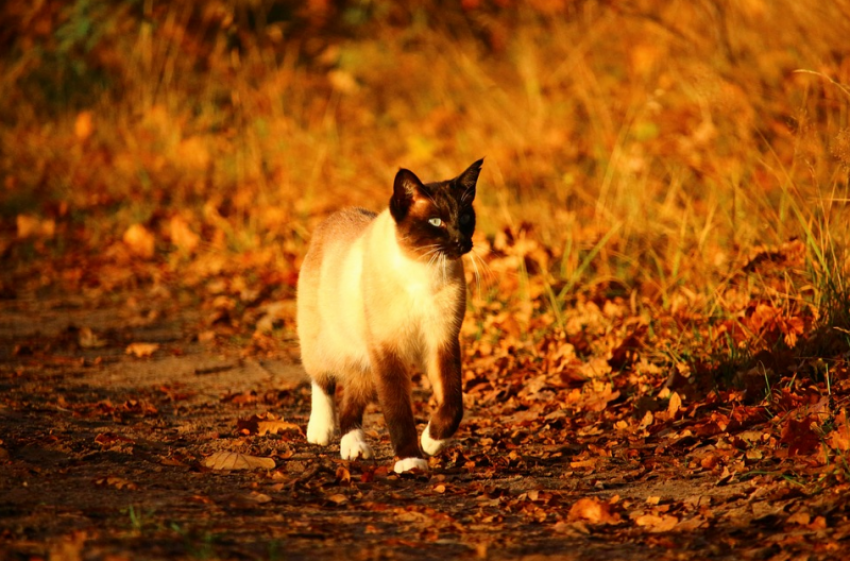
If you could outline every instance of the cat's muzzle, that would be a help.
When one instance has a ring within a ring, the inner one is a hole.
[[[472,241],[470,240],[457,240],[444,249],[443,252],[449,259],[459,259],[465,254],[470,252],[473,246]]]

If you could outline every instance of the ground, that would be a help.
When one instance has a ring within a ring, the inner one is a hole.
[[[297,360],[297,343],[289,340],[275,358],[244,356],[237,347],[199,342],[195,334],[199,313],[179,304],[180,298],[143,291],[91,298],[45,295],[5,298],[0,309],[0,548],[7,559],[478,559],[773,559],[846,558],[850,528],[847,486],[816,461],[801,464],[741,443],[770,439],[771,421],[750,414],[720,431],[682,417],[659,430],[625,435],[616,428],[600,429],[595,413],[550,412],[542,429],[532,409],[505,409],[508,393],[496,398],[503,405],[493,407],[473,388],[467,392],[468,414],[454,444],[431,462],[429,474],[393,475],[388,436],[376,406],[367,414],[367,434],[377,444],[375,461],[350,462],[339,459],[337,444],[324,448],[307,444],[303,435],[309,412],[309,388]],[[427,391],[415,394],[421,430],[427,419]],[[724,456],[742,458],[747,469],[717,469]],[[140,341],[156,345],[156,350],[132,345]],[[812,465],[820,475],[803,473]],[[549,438],[554,427],[562,439]]]

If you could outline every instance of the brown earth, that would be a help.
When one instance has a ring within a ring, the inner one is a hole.
[[[340,461],[337,445],[323,449],[306,443],[302,433],[309,413],[309,390],[294,347],[269,358],[243,357],[238,344],[197,342],[198,312],[171,295],[141,292],[97,297],[23,296],[0,301],[0,559],[579,559],[774,559],[848,558],[850,526],[846,484],[827,474],[803,474],[785,460],[746,453],[747,473],[711,470],[710,452],[724,449],[719,439],[661,430],[638,440],[622,439],[594,461],[584,461],[580,452],[599,448],[613,437],[581,418],[570,419],[562,443],[535,437],[529,411],[516,410],[508,417],[469,398],[469,410],[454,446],[432,461],[429,474],[398,476],[391,473],[391,451],[382,418],[374,406],[367,417],[367,431],[377,443],[375,462]],[[238,459],[272,458],[273,469],[224,470],[207,467],[205,460],[219,451],[245,455],[218,456],[226,467]],[[133,342],[159,344],[149,357],[125,352]],[[420,430],[427,419],[427,393],[415,394]],[[751,423],[738,439],[756,438],[764,424]],[[567,414],[552,416],[547,427],[563,422]]]

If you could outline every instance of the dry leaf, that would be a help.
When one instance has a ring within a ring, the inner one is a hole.
[[[90,137],[94,129],[93,122],[93,115],[91,111],[82,111],[76,116],[74,127],[74,133],[78,140],[83,141]]]
[[[339,466],[336,471],[336,479],[338,483],[343,484],[347,484],[351,482],[351,476],[349,470],[343,466]]]
[[[269,434],[276,434],[288,430],[295,430],[302,434],[304,434],[300,426],[294,423],[286,422],[282,420],[270,420],[266,421],[260,421],[257,423],[258,427],[257,433],[260,437]]]
[[[810,514],[804,511],[798,511],[787,518],[786,523],[789,524],[796,524],[804,526],[811,524],[811,518]]]
[[[153,257],[155,246],[155,238],[142,224],[134,224],[127,229],[123,236],[123,241],[132,253],[140,257],[147,259]]]
[[[654,416],[652,411],[647,410],[644,416],[639,424],[639,429],[643,430],[652,425],[654,421]]]
[[[192,231],[186,221],[181,216],[173,216],[169,223],[169,235],[173,244],[186,253],[191,253],[196,249],[200,241],[199,236]]]
[[[820,442],[820,436],[812,427],[818,425],[816,416],[809,415],[800,420],[789,416],[782,428],[781,437],[781,442],[788,444],[788,454],[793,457],[799,455],[803,456],[811,454],[818,449]]]
[[[160,345],[156,343],[149,343],[135,342],[137,343],[132,343],[125,349],[125,353],[133,355],[139,358],[143,358],[150,357],[155,351],[159,349]]]
[[[572,522],[581,521],[592,524],[615,524],[619,522],[620,518],[618,514],[612,514],[610,510],[611,505],[602,502],[595,498],[580,498],[571,508],[567,517],[567,522]]]
[[[338,505],[342,504],[348,501],[348,499],[345,495],[341,494],[334,494],[327,497],[328,501]]]
[[[86,348],[99,348],[104,347],[107,343],[99,337],[88,327],[84,327],[80,329],[78,341],[81,347]]]
[[[678,518],[674,516],[665,514],[660,516],[653,514],[646,514],[636,517],[635,522],[638,526],[645,527],[652,532],[664,532],[672,530],[679,522]]]
[[[359,86],[354,76],[349,72],[342,70],[336,69],[330,71],[327,75],[333,89],[338,92],[345,94],[354,94],[359,90]]]
[[[670,397],[668,405],[668,413],[671,419],[673,419],[675,415],[679,410],[681,408],[682,402],[680,395],[676,392],[673,392]]]
[[[275,419],[273,414],[269,413],[261,415],[254,415],[247,419],[241,419],[237,420],[237,429],[244,434],[255,434],[260,436],[264,436],[270,434],[277,434],[284,431],[291,430],[295,430],[304,435],[301,427],[295,423],[287,422],[282,419]]]
[[[221,451],[215,453],[203,460],[202,465],[208,468],[216,470],[251,470],[262,469],[269,470],[274,469],[276,464],[273,459],[253,456],[234,452]]]
[[[213,342],[216,337],[216,332],[213,330],[208,330],[206,331],[200,332],[197,336],[199,342],[204,343]]]
[[[261,504],[267,503],[272,501],[272,497],[266,494],[256,491],[252,491],[246,495],[246,498],[252,502],[256,503]]]
[[[100,486],[107,486],[114,487],[118,489],[137,490],[138,486],[134,483],[123,478],[112,476],[97,479],[94,483]]]
[[[33,237],[42,237],[51,238],[55,233],[55,221],[50,219],[42,220],[34,216],[20,214],[16,217],[17,237],[23,239]]]

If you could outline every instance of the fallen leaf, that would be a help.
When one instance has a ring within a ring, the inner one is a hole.
[[[255,415],[247,419],[241,419],[237,420],[237,427],[239,431],[246,435],[255,434],[260,436],[264,436],[270,434],[277,434],[289,430],[294,430],[303,435],[301,427],[295,423],[287,422],[282,419],[275,419],[273,415],[269,414],[263,416]]]
[[[269,434],[276,434],[288,430],[295,430],[303,434],[303,432],[300,426],[294,423],[286,422],[282,420],[270,420],[268,421],[262,421],[258,422],[258,435],[263,436]]]
[[[804,511],[798,511],[787,518],[786,521],[787,524],[796,524],[806,526],[811,523],[811,517],[809,513]]]
[[[595,498],[580,498],[571,508],[567,517],[567,522],[583,521],[592,524],[617,524],[620,520],[619,514],[611,514],[609,503],[604,503]]]
[[[681,408],[682,402],[680,395],[676,392],[673,392],[670,397],[668,404],[668,414],[672,420],[675,415],[679,410]]]
[[[256,491],[252,491],[246,495],[249,500],[256,503],[261,504],[267,503],[272,501],[272,497],[266,494]]]
[[[207,331],[200,332],[197,337],[199,342],[203,343],[212,342],[216,339],[216,332],[213,330],[205,330]]]
[[[88,327],[84,327],[80,329],[78,341],[81,347],[86,348],[100,348],[106,345],[107,343],[99,337]]]
[[[135,444],[134,440],[109,432],[101,433],[96,436],[94,440],[96,443],[104,447],[108,447],[125,444]]]
[[[140,257],[147,259],[153,257],[155,248],[155,238],[142,224],[134,224],[127,229],[122,237],[123,241],[130,251]]]
[[[55,233],[55,221],[50,219],[42,220],[37,217],[22,214],[17,216],[16,220],[17,232],[17,237],[23,239],[33,237],[52,237]]]
[[[134,483],[123,478],[112,476],[109,476],[95,480],[95,485],[114,487],[118,489],[137,490],[138,486]]]
[[[792,457],[799,455],[803,456],[812,454],[820,446],[820,438],[817,432],[811,426],[817,426],[817,419],[813,416],[807,416],[801,420],[797,420],[790,415],[783,426],[781,436],[781,442],[788,444],[788,455]]]
[[[213,470],[251,470],[262,469],[269,470],[274,469],[276,464],[273,459],[254,456],[234,452],[220,451],[209,456],[203,460],[202,465]]]
[[[327,497],[328,501],[338,505],[342,504],[348,501],[348,499],[345,495],[341,494],[334,494]]]
[[[173,216],[169,223],[169,235],[173,244],[186,253],[192,253],[197,247],[200,241],[199,236],[192,231],[186,221],[181,216]]]
[[[639,429],[645,429],[653,424],[654,420],[654,416],[652,412],[648,410],[642,419],[639,424]]]
[[[93,119],[93,113],[87,110],[79,113],[75,119],[74,128],[74,133],[78,140],[84,141],[90,137],[94,130]]]
[[[156,343],[149,343],[135,342],[137,343],[132,343],[125,349],[125,353],[128,354],[133,355],[139,358],[143,358],[150,357],[155,351],[159,349],[160,345]]]
[[[674,528],[679,522],[678,518],[676,516],[664,514],[659,516],[655,514],[645,514],[635,518],[635,522],[638,526],[645,527],[652,532],[665,532]]]

